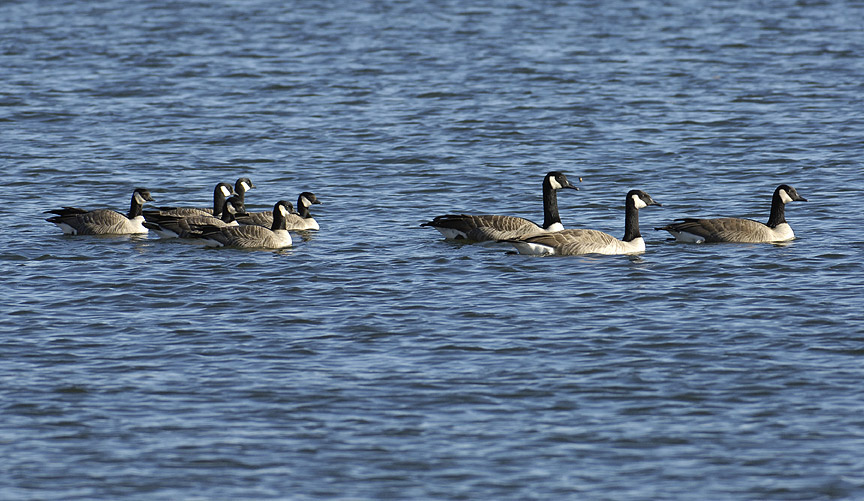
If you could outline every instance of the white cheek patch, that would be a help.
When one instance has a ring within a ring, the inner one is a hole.
[[[779,189],[779,195],[781,199],[784,204],[793,201],[793,199],[789,196],[785,190],[781,189],[780,191]]]
[[[631,196],[634,202],[634,205],[637,210],[646,207],[647,205],[640,197],[636,195]]]
[[[244,181],[245,182],[241,182],[241,185],[244,191],[247,191],[251,189],[249,185]]]
[[[279,208],[280,213],[283,217],[287,217],[288,213],[288,212],[284,205],[280,205]]]
[[[142,195],[141,197],[141,194],[137,192],[135,192],[134,195],[135,200],[137,204],[143,205],[146,201]]]
[[[551,188],[554,190],[562,189],[562,185],[556,180],[554,176],[550,176],[549,181]]]
[[[231,194],[227,187],[223,186],[221,187],[221,191],[225,197],[227,197],[231,195]]]
[[[305,197],[301,197],[301,204],[305,207],[307,208],[311,206],[311,202]]]

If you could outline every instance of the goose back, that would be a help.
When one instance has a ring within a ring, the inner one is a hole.
[[[461,239],[478,242],[505,240],[543,233],[547,230],[530,220],[515,216],[487,215],[449,214],[436,217],[432,220],[421,225],[436,228],[447,239],[456,240]],[[555,231],[554,227],[550,231]]]

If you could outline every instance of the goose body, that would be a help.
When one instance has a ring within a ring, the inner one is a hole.
[[[289,205],[289,213],[286,218],[286,228],[293,231],[314,230],[319,230],[320,226],[310,213],[309,209],[312,204],[321,204],[320,200],[311,192],[303,192],[298,197],[297,210],[294,214],[293,207]],[[256,225],[266,227],[271,227],[273,220],[273,211],[263,211],[243,214],[238,214],[237,219],[241,225]]]
[[[718,243],[723,242],[746,243],[764,243],[788,241],[795,238],[794,232],[785,219],[785,204],[794,201],[806,201],[793,187],[784,184],[777,187],[772,196],[771,210],[768,222],[764,224],[755,220],[729,217],[708,219],[686,218],[671,224],[655,229],[668,231],[678,242],[695,243]]]
[[[188,239],[199,233],[202,226],[226,227],[231,226],[238,226],[235,216],[236,211],[235,206],[241,204],[239,197],[235,195],[228,199],[221,210],[221,219],[213,216],[197,215],[185,217],[171,214],[145,214],[144,227],[155,232],[162,238],[175,238]]]
[[[292,246],[292,240],[290,234],[286,228],[286,217],[289,213],[290,202],[280,201],[275,204],[273,211],[274,216],[272,225],[269,229],[262,226],[253,225],[230,227],[219,227],[210,225],[194,228],[198,230],[190,236],[202,239],[208,247],[221,247],[269,249],[277,249]]]
[[[557,232],[563,230],[557,203],[557,191],[566,188],[578,190],[576,186],[571,184],[562,172],[552,171],[545,176],[542,184],[544,213],[544,222],[542,226],[522,217],[499,215],[448,214],[435,217],[432,221],[425,222],[420,226],[436,228],[446,239],[455,240],[465,240],[478,242],[506,240],[549,232]]]
[[[219,183],[214,187],[213,204],[213,208],[193,207],[159,207],[152,210],[148,210],[146,216],[149,216],[153,214],[179,216],[183,217],[198,216],[214,216],[219,217],[226,200],[229,197],[236,194],[230,184],[226,183]]]
[[[638,210],[649,205],[662,205],[655,201],[646,192],[639,190],[631,190],[627,195],[625,203],[625,233],[623,239],[618,239],[611,235],[597,230],[585,229],[567,229],[557,232],[546,233],[532,236],[506,240],[513,245],[520,254],[541,255],[567,255],[600,254],[611,255],[640,253],[645,251],[645,243],[639,229]]]
[[[72,207],[47,211],[56,215],[45,220],[58,226],[65,234],[74,235],[142,234],[140,233],[148,233],[148,229],[143,225],[144,221],[142,214],[143,203],[154,200],[149,191],[143,188],[136,188],[133,193],[129,212],[125,214],[109,209],[86,210]]]

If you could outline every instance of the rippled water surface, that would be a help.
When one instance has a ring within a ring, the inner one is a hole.
[[[861,154],[864,143],[864,6],[857,2],[447,2],[125,2],[12,1],[0,5],[0,136],[3,305],[0,311],[0,498],[20,500],[211,499],[864,499],[864,355]],[[148,186],[160,205],[208,205],[213,184],[246,175],[258,186],[247,194],[247,206],[258,211],[310,189],[324,202],[314,210],[322,230],[296,236],[293,248],[278,252],[211,249],[151,237],[67,237],[45,220],[44,210],[66,206],[127,208],[133,187]],[[623,234],[623,196],[630,188],[642,188],[664,205],[640,211],[648,251],[638,256],[534,258],[510,254],[505,246],[452,244],[419,223],[447,212],[514,214],[541,220],[540,181],[549,170],[563,170],[581,188],[558,196],[564,225]],[[810,201],[786,208],[798,239],[786,245],[687,245],[668,242],[654,227],[683,216],[740,216],[766,220],[772,190],[788,182]]]

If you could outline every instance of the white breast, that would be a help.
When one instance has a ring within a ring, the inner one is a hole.
[[[791,240],[795,238],[794,233],[791,227],[788,223],[782,223],[773,229],[774,237],[774,241],[784,241]]]
[[[559,232],[565,229],[562,223],[558,222],[549,226],[546,230],[546,231],[551,232]]]
[[[143,224],[145,220],[143,216],[139,215],[129,220],[129,226],[132,230],[131,233],[148,233],[149,231]]]

